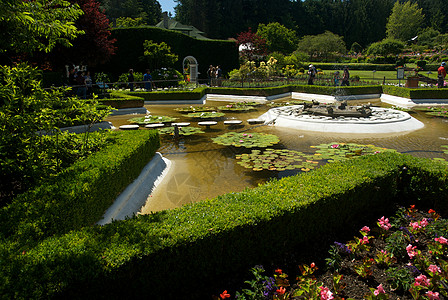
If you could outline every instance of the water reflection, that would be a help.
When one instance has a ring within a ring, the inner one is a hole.
[[[395,149],[400,152],[408,153],[413,156],[430,158],[439,157],[448,159],[447,155],[442,152],[441,145],[448,145],[448,120],[428,116],[423,112],[416,112],[411,115],[424,123],[425,127],[419,130],[410,132],[387,134],[349,134],[321,133],[269,126],[248,125],[246,119],[256,118],[268,110],[268,106],[264,105],[257,107],[257,111],[241,113],[226,113],[225,119],[236,119],[243,120],[243,125],[236,129],[225,125],[221,122],[209,129],[202,128],[206,133],[181,138],[175,141],[171,136],[162,135],[160,151],[167,158],[173,162],[173,167],[164,181],[148,198],[147,204],[142,211],[144,213],[177,207],[186,204],[212,198],[225,193],[242,191],[246,188],[251,188],[263,183],[272,178],[279,178],[296,174],[301,171],[267,171],[255,172],[244,168],[236,163],[235,155],[242,153],[244,149],[223,146],[212,143],[211,138],[229,131],[265,132],[277,135],[281,142],[277,147],[309,153],[315,153],[310,146],[323,143],[338,142],[366,144]],[[192,126],[198,126],[196,120],[188,118],[183,114],[173,109],[180,107],[186,107],[190,105],[146,105],[152,115],[167,115],[179,118],[178,122],[190,122]],[[128,116],[115,116],[107,118],[116,127],[128,123],[128,119],[140,115]],[[220,106],[228,103],[222,102],[212,102],[208,101],[206,106]],[[382,104],[378,101],[370,101],[376,106],[390,107],[390,105]]]

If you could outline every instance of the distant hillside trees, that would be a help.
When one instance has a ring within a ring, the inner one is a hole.
[[[160,3],[156,0],[100,0],[101,6],[105,11],[106,16],[108,17],[112,24],[115,24],[118,18],[125,18],[127,17],[135,19],[140,17],[146,25],[154,25],[158,23],[162,18],[162,13]]]

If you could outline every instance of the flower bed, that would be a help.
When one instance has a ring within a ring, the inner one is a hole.
[[[346,243],[334,242],[329,251],[329,256],[326,260],[326,272],[319,272],[319,267],[314,263],[299,265],[299,276],[293,282],[279,267],[274,271],[274,275],[270,277],[264,274],[265,270],[262,266],[256,266],[252,270],[255,279],[246,282],[250,287],[235,292],[236,298],[241,299],[389,299],[443,299],[448,296],[447,282],[448,278],[448,220],[443,218],[435,211],[431,209],[427,212],[418,211],[412,204],[409,209],[399,208],[394,216],[389,219],[383,216],[379,218],[376,225],[370,227],[366,226],[362,227],[358,235]],[[220,294],[220,299],[231,298],[231,294],[227,290]]]

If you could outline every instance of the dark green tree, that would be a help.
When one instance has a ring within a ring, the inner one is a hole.
[[[171,53],[171,47],[164,42],[159,43],[161,44],[156,43],[151,40],[146,40],[143,44],[144,54],[141,60],[148,64],[148,65],[151,70],[156,69],[163,67],[167,68],[173,66],[178,59],[178,55]]]
[[[372,44],[371,44],[366,51],[368,55],[390,56],[394,56],[400,54],[403,50],[405,46],[404,42],[403,42],[399,40],[390,39],[386,39]]]
[[[298,50],[309,54],[311,59],[326,59],[332,56],[346,53],[346,48],[345,43],[341,37],[331,32],[327,31],[325,33],[317,35],[311,36],[304,36],[300,41],[298,45]]]
[[[256,34],[265,40],[269,51],[272,52],[278,51],[284,54],[289,54],[297,49],[298,38],[296,32],[293,30],[289,29],[277,22],[266,24],[259,24],[258,29]]]
[[[162,18],[162,13],[160,3],[156,0],[100,0],[101,4],[105,11],[106,15],[114,25],[118,18],[124,18],[128,17],[133,19],[140,18],[148,25],[154,25],[158,23]]]
[[[71,46],[72,40],[85,32],[75,28],[74,23],[83,13],[79,6],[63,0],[46,1],[44,0],[24,1],[20,0],[2,0],[0,3],[0,53],[8,51],[14,51],[18,53],[40,51],[50,52],[57,44],[61,44],[65,46]]]
[[[417,3],[412,3],[408,1],[403,4],[399,2],[395,3],[390,16],[386,27],[387,37],[393,39],[397,39],[403,41],[408,41],[412,38],[418,35],[418,31],[419,32],[424,21],[424,16],[421,8],[419,8]]]

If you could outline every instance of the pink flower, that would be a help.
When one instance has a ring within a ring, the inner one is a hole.
[[[412,222],[408,225],[410,226],[414,229],[412,230],[416,230],[422,227],[417,223],[419,222]]]
[[[388,218],[384,218],[384,216],[379,219],[378,218],[379,225],[382,229],[387,230],[388,230],[392,227],[390,223],[389,224],[389,220]]]
[[[339,148],[339,145],[338,144],[334,144],[330,146],[332,147],[331,148],[335,149]]]
[[[437,273],[441,273],[441,269],[438,266],[434,265],[430,265],[428,268],[429,271],[435,274]]]
[[[441,236],[438,238],[433,239],[437,242],[441,243],[442,244],[448,244],[448,240],[442,236]]]
[[[374,295],[377,296],[380,294],[385,294],[385,291],[381,283],[374,292]]]
[[[421,222],[420,221],[420,225],[423,227],[426,227],[429,223],[427,219],[428,218],[423,218]]]
[[[439,300],[439,294],[438,292],[428,291],[427,293],[426,291],[426,296],[427,296],[429,300]]]
[[[369,242],[369,238],[366,236],[365,236],[361,239],[359,239],[360,244],[365,245],[363,244],[368,244]]]
[[[411,259],[416,255],[418,254],[416,250],[414,250],[418,247],[416,246],[412,246],[410,243],[406,248],[406,250],[408,254]]]
[[[321,291],[320,292],[320,299],[323,300],[330,300],[334,299],[332,292],[326,287],[321,287],[323,286],[319,287]]]
[[[247,135],[248,134],[244,133],[243,136],[246,137]]]
[[[422,274],[415,278],[414,286],[423,286],[428,287],[430,284],[430,280],[424,275]]]
[[[242,143],[245,141],[241,140],[238,142]]]
[[[366,233],[370,232],[370,228],[367,226],[365,226],[360,230]]]

